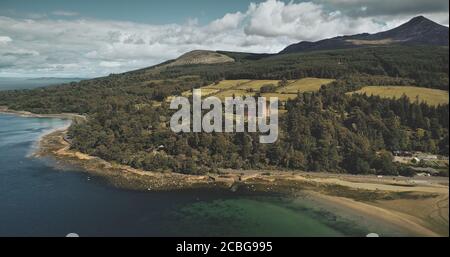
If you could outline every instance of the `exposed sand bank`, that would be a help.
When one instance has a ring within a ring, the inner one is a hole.
[[[6,114],[10,114],[19,116],[24,117],[48,118],[53,118],[66,119],[75,120],[79,119],[81,120],[85,120],[86,118],[85,116],[73,113],[69,113],[51,114],[37,114],[25,111],[19,111],[8,109],[8,108],[4,106],[0,106],[0,113]]]
[[[315,192],[309,192],[313,196],[315,200],[323,202],[328,206],[332,206],[341,212],[348,213],[355,213],[363,219],[375,223],[384,224],[388,226],[393,227],[407,235],[412,236],[448,236],[448,196],[440,196],[436,198],[422,199],[407,199],[385,200],[379,200],[371,202],[361,201],[357,201],[351,198],[332,196]],[[435,203],[442,200],[447,201],[446,206],[440,206]],[[442,216],[436,216],[432,214],[435,212],[447,212]]]

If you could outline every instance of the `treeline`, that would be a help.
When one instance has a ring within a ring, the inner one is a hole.
[[[405,97],[396,100],[360,95],[350,96],[335,94],[332,88],[327,88],[316,94],[305,94],[288,104],[288,112],[285,122],[285,130],[289,131],[286,142],[280,149],[292,149],[304,157],[303,167],[310,170],[343,170],[353,173],[371,173],[395,175],[402,171],[402,167],[395,167],[390,152],[396,150],[411,150],[438,153],[448,156],[448,106],[431,107],[425,104],[416,102],[412,103]]]

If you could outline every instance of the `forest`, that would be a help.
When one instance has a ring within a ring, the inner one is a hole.
[[[336,86],[326,86],[317,93],[308,93],[300,94],[297,99],[288,101],[286,105],[287,114],[281,117],[279,140],[274,144],[259,144],[259,133],[173,133],[168,127],[167,123],[170,113],[166,107],[136,109],[132,105],[110,106],[95,114],[88,122],[74,125],[70,130],[73,146],[77,150],[144,170],[171,170],[182,173],[197,174],[216,171],[220,168],[245,169],[271,169],[278,168],[296,170],[344,172],[359,174],[387,174],[391,175],[406,174],[411,171],[392,163],[392,150],[413,150],[448,155],[448,106],[431,107],[423,103],[411,102],[405,97],[393,100],[361,95],[349,96],[335,90]]]

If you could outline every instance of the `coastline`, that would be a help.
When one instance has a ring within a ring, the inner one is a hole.
[[[35,157],[53,157],[59,165],[74,165],[91,174],[102,177],[115,186],[128,189],[147,191],[170,190],[181,190],[193,188],[221,188],[233,191],[243,190],[255,192],[272,192],[285,194],[294,197],[299,197],[299,191],[313,198],[327,206],[331,206],[344,212],[350,212],[397,227],[408,235],[423,236],[448,236],[448,179],[425,178],[415,179],[391,177],[361,176],[338,174],[277,171],[249,171],[221,170],[221,174],[190,175],[168,172],[152,172],[135,169],[131,167],[108,162],[99,158],[71,150],[70,144],[64,139],[69,126],[54,129],[38,139]],[[0,113],[14,114],[25,117],[45,117],[75,120],[79,118],[86,119],[85,116],[74,114],[56,114],[42,115],[5,109],[0,108]]]
[[[7,107],[3,106],[0,106],[0,114],[7,114],[14,115],[22,117],[46,118],[53,118],[73,120],[81,119],[82,120],[86,120],[86,116],[78,114],[72,113],[49,114],[38,114],[26,111],[22,111],[12,110]]]

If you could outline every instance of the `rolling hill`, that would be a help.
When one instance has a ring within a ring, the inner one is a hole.
[[[436,106],[439,105],[447,105],[449,102],[449,98],[448,91],[426,88],[407,86],[366,86],[354,92],[348,92],[349,95],[354,94],[365,94],[369,96],[374,95],[386,98],[400,98],[404,96],[408,97],[411,102],[418,100],[420,102],[424,102],[430,105]]]
[[[165,65],[168,66],[190,65],[197,64],[213,64],[222,63],[232,62],[236,61],[232,58],[226,55],[216,52],[212,51],[200,50],[195,50],[184,54],[179,57],[171,62]]]

